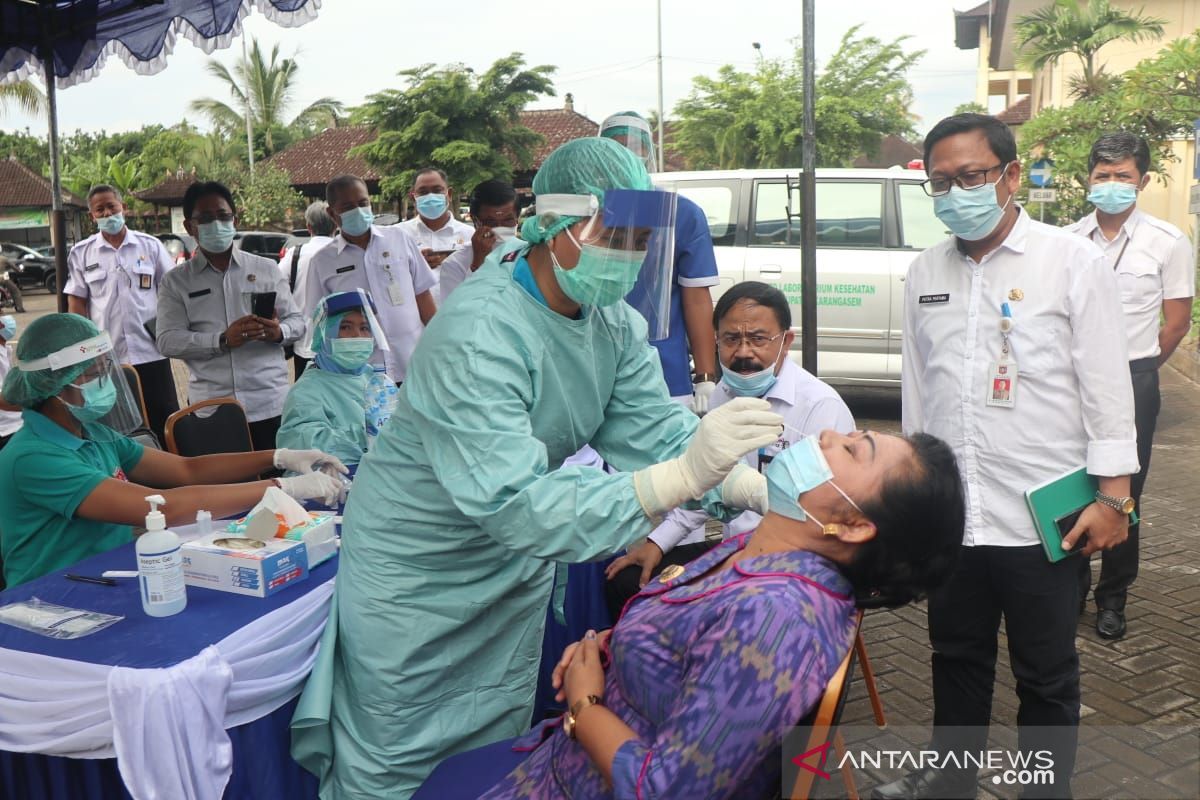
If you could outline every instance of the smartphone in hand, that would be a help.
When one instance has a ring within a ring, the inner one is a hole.
[[[251,310],[254,315],[266,319],[272,319],[275,315],[275,311],[276,291],[270,291],[268,292],[256,292],[251,295],[252,306]]]

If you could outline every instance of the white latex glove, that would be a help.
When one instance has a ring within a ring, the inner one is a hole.
[[[722,501],[728,506],[753,511],[761,515],[767,514],[767,483],[764,475],[740,462],[724,480],[721,486]]]
[[[687,450],[679,457],[633,473],[636,493],[646,513],[653,517],[690,500],[698,499],[708,490],[720,483],[745,454],[776,441],[784,429],[782,417],[770,410],[770,404],[762,398],[740,397],[728,402],[703,417]]]
[[[708,413],[709,407],[710,397],[716,387],[716,383],[709,381],[703,381],[693,385],[693,411],[699,416],[703,416]]]
[[[310,472],[296,476],[275,478],[280,488],[291,497],[298,501],[311,500],[318,500],[328,507],[336,506],[341,497],[343,490],[343,484],[341,480],[321,472]]]
[[[348,474],[348,469],[337,457],[315,449],[303,450],[275,449],[273,459],[273,463],[276,468],[289,472],[304,473],[319,471],[332,477]]]

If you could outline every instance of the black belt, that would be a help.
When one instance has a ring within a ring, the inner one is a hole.
[[[1158,357],[1148,357],[1129,361],[1131,373],[1153,372],[1158,369]]]

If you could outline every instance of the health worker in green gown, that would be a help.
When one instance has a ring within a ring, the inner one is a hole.
[[[371,359],[389,348],[368,297],[362,290],[333,293],[322,299],[314,313],[311,346],[314,356],[312,369],[307,369],[289,390],[277,439],[279,446],[300,449],[318,449],[337,456],[346,465],[358,464],[394,406],[397,389],[380,367],[372,367]]]
[[[611,140],[587,138],[566,143],[551,154],[533,180],[538,212],[522,226],[522,241],[508,243],[455,292],[424,333],[410,364],[395,414],[359,467],[346,511],[333,615],[293,723],[293,756],[321,777],[321,797],[359,800],[406,799],[443,757],[523,732],[530,722],[546,613],[557,563],[604,558],[650,533],[654,519],[680,504],[703,499],[708,509],[765,507],[765,482],[755,470],[735,467],[743,454],[776,441],[783,423],[762,399],[740,397],[700,420],[668,397],[656,352],[647,342],[647,320],[621,300],[638,279],[643,260],[660,266],[669,281],[674,195],[654,190],[641,160]],[[589,442],[619,474],[561,463]]]

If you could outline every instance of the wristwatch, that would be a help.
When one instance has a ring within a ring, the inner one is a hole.
[[[219,334],[218,345],[220,351],[224,352],[229,350],[227,339],[227,334],[223,332]]]
[[[706,382],[716,383],[718,379],[717,375],[709,373],[696,373],[691,381],[695,384]]]
[[[1135,509],[1135,500],[1131,497],[1118,497],[1107,495],[1097,490],[1094,497],[1095,501],[1114,509],[1128,517]]]
[[[568,738],[573,740],[576,738],[575,733],[576,720],[578,716],[584,708],[594,705],[603,705],[603,698],[596,695],[589,695],[577,701],[564,715],[563,720],[563,731]]]

